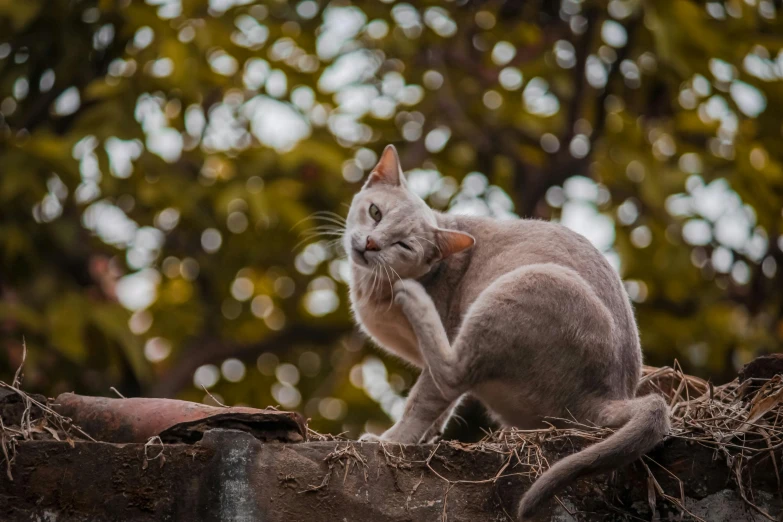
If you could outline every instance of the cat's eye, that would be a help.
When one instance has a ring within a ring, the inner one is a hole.
[[[369,212],[370,216],[374,219],[374,221],[378,222],[382,219],[382,214],[380,210],[375,204],[371,204],[369,208]]]
[[[402,241],[398,241],[396,244],[407,250],[412,252],[413,250],[409,245]]]

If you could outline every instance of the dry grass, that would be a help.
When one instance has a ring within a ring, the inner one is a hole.
[[[5,425],[0,415],[0,450],[6,465],[6,473],[9,479],[13,481],[12,467],[16,454],[16,449],[19,441],[49,439],[68,442],[73,448],[74,440],[95,440],[73,423],[70,418],[61,415],[52,409],[44,402],[38,400],[21,389],[23,365],[26,358],[26,346],[23,341],[23,351],[22,362],[16,372],[12,384],[0,381],[0,389],[4,389],[16,395],[21,403],[22,409],[18,421],[11,425]]]

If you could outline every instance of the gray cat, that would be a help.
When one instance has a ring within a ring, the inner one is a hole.
[[[482,401],[505,425],[525,429],[542,427],[544,418],[573,418],[580,421],[618,429],[610,437],[554,464],[523,496],[517,513],[526,519],[563,486],[582,475],[623,465],[645,454],[663,439],[670,428],[665,400],[655,394],[634,398],[641,372],[641,347],[632,307],[618,275],[587,239],[557,224],[533,220],[500,221],[489,218],[446,215],[432,210],[407,187],[395,148],[389,145],[361,191],[353,198],[342,241],[351,263],[350,294],[353,310],[361,327],[384,349],[423,370],[410,392],[402,418],[380,437],[367,434],[361,439],[413,443],[443,426],[458,399],[468,392]]]

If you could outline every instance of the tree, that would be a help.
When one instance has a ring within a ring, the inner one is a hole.
[[[783,333],[781,209],[783,181],[780,121],[783,34],[776,4],[612,1],[395,3],[198,1],[157,0],[153,2],[31,0],[0,5],[0,323],[2,373],[11,373],[20,362],[22,339],[28,344],[27,385],[50,394],[66,390],[105,394],[111,385],[130,395],[163,395],[202,400],[201,383],[228,402],[299,408],[323,430],[360,432],[365,421],[386,422],[401,409],[401,394],[415,376],[395,362],[379,358],[353,330],[345,293],[345,269],[326,210],[341,215],[386,142],[398,143],[410,183],[437,209],[557,219],[587,235],[618,267],[635,302],[648,363],[667,364],[676,356],[689,371],[723,380],[754,354],[778,350]]]

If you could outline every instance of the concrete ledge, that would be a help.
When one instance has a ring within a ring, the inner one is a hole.
[[[352,442],[263,443],[244,432],[218,429],[207,432],[198,444],[123,444],[80,442],[27,441],[18,444],[12,482],[4,473],[0,481],[0,519],[10,521],[180,520],[185,521],[367,521],[509,521],[520,496],[530,482],[528,470],[514,464],[513,451],[500,451],[494,446],[453,444],[400,446]],[[579,481],[560,496],[537,520],[626,520],[638,517],[651,521],[654,508],[662,519],[679,512],[675,502],[665,499],[664,494],[684,499],[685,509],[707,521],[764,520],[739,496],[731,467],[709,448],[679,439],[671,439],[647,458],[613,474]],[[775,469],[771,459],[758,459],[744,483],[752,483],[754,504],[777,518],[782,512]],[[542,442],[543,456],[554,460],[581,447],[584,441],[563,439],[556,443]]]

